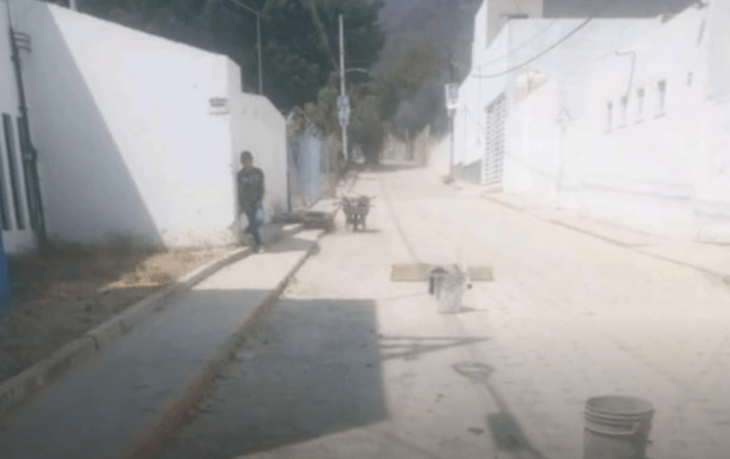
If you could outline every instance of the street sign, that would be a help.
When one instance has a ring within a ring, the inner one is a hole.
[[[447,108],[450,112],[456,110],[458,105],[459,88],[458,84],[453,83],[445,85],[446,103]]]
[[[228,99],[224,98],[217,97],[209,99],[209,109],[211,114],[216,115],[224,115],[229,113],[228,108]]]
[[[340,126],[347,126],[349,123],[349,110],[340,110],[338,114],[338,117]]]
[[[337,100],[337,105],[339,110],[340,109],[349,108],[350,104],[349,99],[349,97],[345,95],[346,96],[339,96]]]
[[[338,118],[340,126],[346,126],[349,124],[350,110],[350,102],[348,96],[339,96],[337,100],[338,112]]]

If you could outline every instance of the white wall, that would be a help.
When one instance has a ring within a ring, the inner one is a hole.
[[[236,205],[235,176],[238,150],[245,145],[254,151],[268,175],[269,207],[274,209],[286,190],[285,123],[266,100],[239,94],[240,74],[229,59],[40,2],[19,0],[15,3],[21,30],[33,36],[33,52],[23,61],[29,85],[30,114],[34,139],[39,151],[41,180],[49,234],[52,238],[89,243],[107,243],[123,237],[139,245],[190,246],[227,244],[235,240]],[[227,98],[229,113],[213,114],[210,105],[210,98]],[[248,105],[254,112],[245,114]]]
[[[552,206],[556,202],[558,190],[558,180],[560,175],[562,138],[560,126],[557,122],[560,110],[560,103],[557,83],[553,80],[536,89],[526,98],[515,104],[508,117],[506,129],[506,149],[503,190],[508,193],[521,194],[533,202],[542,206]]]
[[[582,206],[587,213],[646,231],[682,238],[694,238],[694,185],[703,181],[701,170],[705,161],[701,141],[704,85],[703,77],[704,56],[702,43],[698,41],[708,10],[690,9],[673,20],[650,32],[630,48],[636,49],[636,65],[631,78],[631,56],[608,56],[596,65],[589,88],[588,115],[595,147],[584,152]],[[658,83],[666,79],[666,110],[660,114],[655,107],[659,96]],[[626,125],[621,125],[621,100],[628,92],[628,115]],[[640,87],[645,90],[643,117],[639,118],[637,91]],[[609,129],[607,125],[607,105],[610,100],[614,106],[614,123]]]
[[[721,98],[730,96],[730,40],[728,40],[728,31],[730,28],[730,0],[710,0],[710,13],[706,31],[710,56],[707,62],[707,66],[709,71],[708,92],[708,97],[713,98]]]
[[[286,121],[269,100],[261,96],[241,93],[231,84],[230,94],[232,163],[236,166],[232,169],[232,178],[240,168],[240,153],[247,149],[253,154],[256,166],[263,170],[266,182],[265,211],[268,217],[287,210],[288,203]],[[229,61],[229,74],[232,81],[240,75],[240,69],[233,63]]]
[[[527,71],[539,71],[546,80],[554,80],[559,86],[561,110],[567,111],[572,118],[578,118],[586,101],[586,68],[598,57],[612,52],[659,24],[657,19],[596,19],[554,50],[533,61],[532,59],[552,44],[556,43],[582,23],[585,19],[544,19],[534,18],[509,21],[489,45],[485,47],[487,30],[481,23],[486,20],[486,10],[484,4],[475,18],[475,37],[473,45],[472,70],[460,87],[460,109],[456,139],[457,149],[456,162],[460,164],[470,164],[481,159],[484,153],[484,141],[486,121],[485,107],[502,93],[506,91],[508,112],[516,100],[516,78]],[[522,65],[530,60],[529,66]],[[519,70],[507,72],[514,68]]]
[[[1,231],[5,252],[15,254],[31,251],[36,247],[35,237],[30,227],[30,218],[26,194],[25,179],[20,154],[20,148],[18,127],[16,121],[19,115],[19,99],[17,83],[11,58],[12,52],[9,37],[9,22],[6,8],[4,4],[0,6],[0,115],[7,114],[11,116],[13,121],[13,143],[15,148],[14,167],[17,187],[14,191],[11,185],[10,174],[9,153],[6,146],[1,116],[0,120],[0,163],[3,174],[0,178],[0,185],[5,201],[5,208],[7,216],[8,231]],[[20,210],[16,209],[13,200],[14,195],[19,200]],[[19,210],[21,219],[16,218]]]

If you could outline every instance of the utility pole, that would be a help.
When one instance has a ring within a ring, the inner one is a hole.
[[[448,178],[449,182],[454,180],[455,145],[454,119],[458,105],[458,92],[459,88],[458,84],[455,84],[447,84],[445,88],[446,102],[446,106],[449,114],[450,130],[451,134],[450,149],[449,174]]]
[[[257,27],[257,39],[258,61],[258,69],[259,91],[259,95],[263,95],[262,55],[261,27],[260,18],[260,12],[256,11]]]
[[[236,0],[230,0],[235,4],[249,12],[256,15],[257,31],[257,39],[258,61],[258,72],[259,94],[263,95],[262,56],[261,28],[260,17],[260,12]]]
[[[339,14],[339,19],[340,57],[340,72],[341,94],[341,99],[340,108],[343,112],[340,120],[342,131],[343,153],[343,158],[346,162],[348,155],[347,125],[349,120],[349,101],[347,101],[345,75],[345,58],[344,35],[344,26],[343,15]]]

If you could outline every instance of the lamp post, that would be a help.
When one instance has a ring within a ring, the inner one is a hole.
[[[454,179],[455,144],[454,133],[454,119],[458,103],[458,92],[459,88],[457,84],[452,83],[445,86],[446,100],[446,107],[448,111],[450,126],[450,150],[449,173],[448,177],[449,181],[453,181]]]
[[[236,0],[229,0],[238,6],[255,15],[256,15],[257,29],[257,39],[258,61],[258,71],[259,93],[261,95],[263,95],[262,56],[261,30],[260,21],[260,12],[246,5],[241,3]]]
[[[340,52],[340,84],[341,94],[338,100],[338,116],[342,132],[343,154],[343,158],[347,163],[348,157],[348,148],[347,127],[349,123],[350,111],[350,107],[349,98],[346,93],[345,68],[344,24],[343,16],[339,15],[339,30]]]

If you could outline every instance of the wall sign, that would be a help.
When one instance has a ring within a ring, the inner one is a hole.
[[[211,98],[209,101],[209,110],[212,115],[224,115],[229,113],[228,104],[228,99],[224,98]]]

